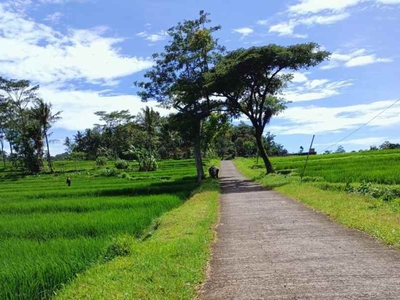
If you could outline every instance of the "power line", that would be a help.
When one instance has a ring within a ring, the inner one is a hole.
[[[400,102],[400,98],[393,103],[389,106],[387,107],[378,114],[375,116],[370,120],[364,124],[362,125],[358,128],[345,137],[334,144],[323,150],[323,152],[324,152],[329,149],[335,146],[349,137],[360,130],[360,129],[364,127],[370,123],[381,115],[389,109],[399,102]]]

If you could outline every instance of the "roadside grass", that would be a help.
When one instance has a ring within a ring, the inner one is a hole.
[[[218,180],[206,179],[194,193],[192,197],[181,206],[163,215],[155,221],[141,241],[130,237],[125,240],[128,246],[130,254],[124,257],[119,257],[107,263],[94,266],[78,277],[58,293],[55,299],[191,299],[196,296],[198,287],[205,279],[205,267],[210,255],[210,246],[214,238],[214,233],[213,229],[216,224],[218,216],[218,199],[219,191]]]
[[[351,228],[363,231],[383,241],[388,244],[400,247],[400,199],[396,199],[389,201],[382,200],[364,196],[348,194],[342,191],[323,190],[319,188],[312,182],[306,182],[300,183],[300,178],[296,176],[276,175],[278,174],[265,175],[265,170],[258,168],[254,168],[255,163],[254,159],[236,159],[235,164],[241,173],[257,182],[282,194],[286,195],[307,205],[312,208],[324,213],[334,220]]]

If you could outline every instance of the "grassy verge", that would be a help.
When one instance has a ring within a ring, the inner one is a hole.
[[[249,159],[239,159],[234,161],[239,171],[246,176],[255,180],[260,183],[294,199],[304,203],[313,208],[326,214],[336,221],[345,225],[365,232],[389,244],[400,247],[400,216],[399,209],[400,203],[399,199],[388,201],[384,201],[368,197],[347,194],[344,192],[336,191],[322,190],[311,183],[301,183],[298,177],[285,176],[279,175],[271,175],[265,176],[263,169],[252,169],[251,166],[254,165],[254,161]]]
[[[207,179],[188,201],[181,206],[167,213],[158,219],[143,241],[139,241],[131,237],[126,236],[119,244],[119,249],[125,249],[126,257],[118,257],[107,263],[96,265],[83,274],[79,276],[57,294],[56,299],[190,299],[196,296],[198,286],[203,282],[205,275],[205,266],[210,254],[210,245],[214,238],[214,228],[218,215],[218,200],[219,190],[218,181]]]

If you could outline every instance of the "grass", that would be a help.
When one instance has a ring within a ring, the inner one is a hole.
[[[210,254],[210,245],[214,237],[213,228],[216,224],[218,207],[218,186],[217,181],[208,179],[185,204],[165,214],[156,221],[144,241],[129,240],[130,255],[118,258],[108,263],[97,265],[75,280],[58,294],[56,299],[193,299],[196,295],[198,286],[204,281],[205,274],[204,269]]]
[[[311,156],[309,160],[305,175],[310,177],[317,178],[323,181],[335,183],[340,182],[344,183],[349,182],[359,182],[363,181],[372,182],[378,184],[400,184],[400,150],[388,150],[384,151],[371,151],[356,153],[335,154]],[[274,167],[279,171],[290,170],[300,175],[304,166],[305,156],[291,156],[289,157],[278,157],[272,159]]]
[[[125,256],[131,252],[130,245],[138,243],[137,239],[148,235],[147,228],[166,212],[181,206],[196,188],[194,164],[192,160],[161,162],[159,171],[140,174],[134,169],[119,171],[113,170],[113,176],[109,176],[104,167],[100,168],[96,167],[93,162],[79,162],[79,171],[68,169],[68,164],[70,168],[75,168],[72,163],[64,163],[62,173],[23,176],[11,170],[4,170],[0,174],[0,181],[3,187],[0,200],[0,299],[48,299],[53,297],[56,292],[84,271],[103,264],[108,265],[120,256]],[[72,186],[68,188],[65,184],[65,176],[72,177]],[[128,175],[121,177],[122,172]],[[206,251],[200,247],[200,251]]]
[[[316,184],[312,182],[300,183],[300,178],[297,176],[289,176],[273,174],[267,176],[260,168],[254,168],[255,159],[236,159],[235,163],[239,170],[246,176],[255,180],[261,184],[299,201],[313,208],[326,214],[334,220],[347,226],[353,228],[363,231],[391,245],[400,247],[400,198],[389,201],[385,201],[371,197],[359,195],[348,194],[343,191],[323,190]],[[346,156],[349,163],[349,169],[353,168],[352,162],[354,157],[351,155],[330,155],[331,165],[334,166],[334,161],[336,156],[340,168],[344,168]],[[279,158],[280,164],[276,164],[277,170],[282,170],[283,162],[284,158]],[[359,174],[354,173],[353,182],[362,178]],[[336,169],[327,169],[326,173],[337,173]],[[390,175],[392,168],[381,168]],[[391,155],[383,152],[383,156],[390,160]],[[330,175],[320,174],[324,178],[331,178]],[[292,158],[288,157],[288,165],[292,163]],[[307,174],[316,174],[311,171]],[[319,159],[313,159],[315,163]],[[385,162],[383,165],[389,164],[389,162]],[[349,174],[354,171],[348,171]]]

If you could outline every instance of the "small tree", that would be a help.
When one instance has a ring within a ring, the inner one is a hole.
[[[51,124],[55,122],[60,119],[61,110],[55,113],[52,112],[52,105],[44,102],[42,99],[38,98],[35,102],[35,106],[33,109],[33,115],[36,120],[38,120],[40,125],[42,129],[42,133],[45,138],[47,150],[46,154],[49,167],[51,172],[54,173],[54,168],[51,159],[48,136],[50,136],[48,132],[51,126]]]
[[[129,150],[124,154],[129,155],[133,155],[137,159],[139,166],[139,171],[156,171],[158,167],[157,163],[156,158],[153,151],[151,150],[142,148],[142,149],[136,147],[132,145]]]
[[[335,152],[336,153],[345,153],[346,152],[343,146],[341,145],[340,144]]]

